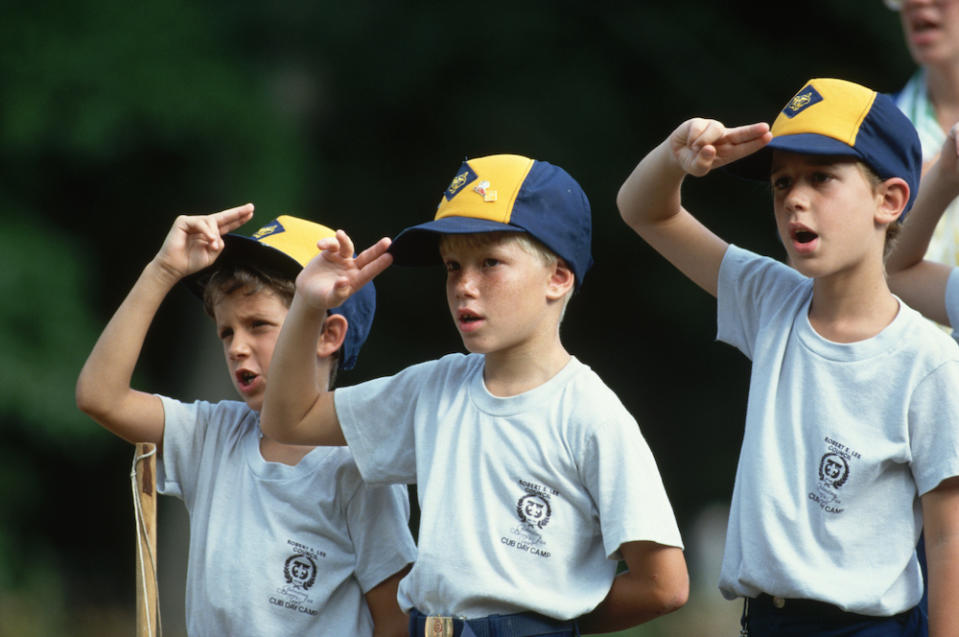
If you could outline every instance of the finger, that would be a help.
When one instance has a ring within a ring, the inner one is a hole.
[[[373,261],[386,252],[391,244],[391,239],[384,237],[375,244],[365,250],[356,257],[354,261],[358,268],[362,269],[369,263]]]
[[[254,207],[252,203],[247,204],[224,210],[211,215],[218,227],[218,232],[221,234],[228,232],[242,225],[251,219],[253,215]]]
[[[695,149],[701,149],[708,145],[717,143],[723,138],[726,132],[726,128],[719,122],[715,120],[702,120],[697,136],[692,141],[691,146]]]
[[[384,252],[368,263],[359,271],[359,275],[354,281],[354,290],[357,290],[377,276],[390,266],[393,261],[393,256],[388,252]]]
[[[210,216],[191,216],[181,215],[177,220],[177,225],[185,235],[188,242],[197,242],[209,248],[216,250],[221,242],[218,229]]]
[[[349,237],[343,230],[336,230],[336,238],[339,243],[339,252],[340,256],[347,259],[352,257],[354,253],[354,248],[352,240]]]
[[[769,132],[769,125],[764,122],[731,128],[726,130],[725,139],[731,143],[736,144],[743,143],[762,138]]]

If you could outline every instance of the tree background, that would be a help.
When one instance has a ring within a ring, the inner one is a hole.
[[[562,330],[566,347],[600,374],[635,415],[654,452],[687,542],[695,591],[687,609],[628,635],[734,634],[739,605],[721,602],[714,576],[741,435],[749,366],[743,355],[715,341],[715,303],[658,257],[620,221],[613,201],[619,185],[639,159],[684,119],[699,114],[734,124],[771,119],[808,77],[841,76],[889,93],[900,89],[913,69],[895,15],[879,3],[808,3],[775,9],[767,3],[688,0],[682,3],[532,1],[475,3],[283,1],[272,3],[238,0],[56,3],[41,1],[5,5],[0,32],[0,412],[0,636],[129,635],[133,620],[134,533],[128,476],[132,449],[75,410],[74,380],[98,333],[160,244],[176,213],[207,213],[251,200],[258,208],[247,234],[279,214],[290,213],[348,229],[361,246],[432,217],[436,202],[463,158],[506,151],[558,163],[579,180],[593,203],[595,266],[572,303]],[[462,348],[444,305],[441,269],[390,269],[377,280],[380,310],[358,368],[340,378],[347,385]],[[137,387],[186,399],[233,396],[212,327],[190,294],[178,289],[168,298],[149,335],[135,379]],[[686,184],[686,204],[728,240],[766,254],[781,255],[765,186],[715,174]],[[181,502],[162,500],[160,572],[165,634],[181,635],[185,516]]]

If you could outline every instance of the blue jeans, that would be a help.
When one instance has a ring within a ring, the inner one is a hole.
[[[556,620],[532,613],[521,613],[506,615],[491,615],[487,617],[465,620],[453,619],[453,637],[580,637],[580,632],[576,620]],[[415,609],[411,609],[409,625],[410,637],[433,637],[426,634],[426,616]]]

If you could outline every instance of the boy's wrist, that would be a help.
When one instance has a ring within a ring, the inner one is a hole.
[[[146,265],[143,271],[143,275],[153,280],[160,285],[168,289],[172,289],[183,277],[156,259],[155,258]]]

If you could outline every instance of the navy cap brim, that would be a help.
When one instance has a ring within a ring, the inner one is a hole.
[[[448,216],[404,229],[400,234],[395,237],[389,249],[393,257],[394,264],[402,266],[414,266],[433,265],[441,262],[438,246],[439,236],[449,234],[473,234],[495,232],[526,232],[526,230],[517,226],[473,217]]]
[[[860,154],[855,149],[840,141],[823,135],[805,133],[776,137],[759,151],[725,167],[727,171],[738,176],[753,180],[768,181],[771,171],[772,151],[779,150],[803,154],[830,156],[846,156],[860,158]]]
[[[296,260],[279,250],[244,235],[230,233],[223,236],[224,248],[212,265],[184,278],[181,282],[198,297],[202,299],[204,295],[204,288],[214,270],[226,264],[237,263],[249,264],[262,270],[291,280],[295,279],[302,267]]]

